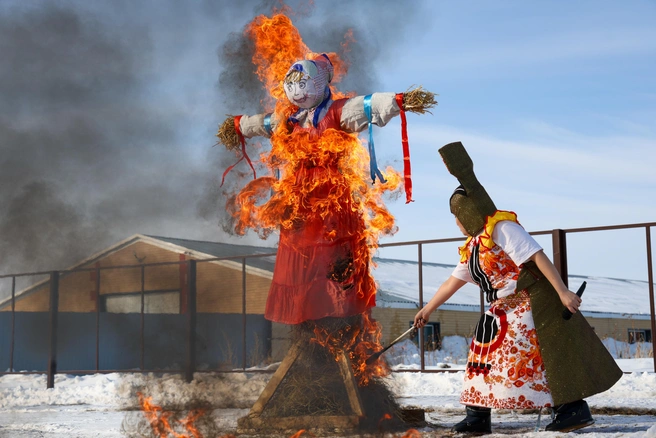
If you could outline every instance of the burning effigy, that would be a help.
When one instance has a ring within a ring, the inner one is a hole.
[[[220,126],[217,135],[219,142],[238,156],[240,160],[224,172],[223,180],[239,162],[246,161],[253,171],[253,180],[227,199],[226,209],[232,217],[234,233],[242,235],[250,228],[264,238],[279,230],[280,236],[272,282],[266,303],[265,318],[275,322],[293,325],[293,346],[248,416],[239,422],[242,430],[265,429],[294,430],[315,428],[336,429],[380,426],[381,422],[403,424],[401,411],[391,394],[378,379],[390,372],[383,360],[366,360],[380,349],[380,326],[370,317],[370,309],[375,306],[376,284],[370,271],[379,236],[395,233],[394,217],[385,206],[383,194],[405,192],[406,202],[413,200],[405,112],[426,113],[436,104],[435,95],[419,87],[403,93],[375,93],[365,96],[341,93],[335,86],[347,72],[348,66],[337,53],[314,53],[306,46],[284,9],[270,16],[259,15],[246,26],[246,34],[254,44],[253,65],[269,96],[262,114],[229,116]],[[395,116],[402,117],[403,175],[390,166],[382,171],[377,167],[372,131],[372,125],[384,126]],[[260,155],[259,162],[266,167],[268,175],[258,177],[246,147],[246,138],[267,137],[271,143],[271,150]],[[366,147],[357,134],[368,129],[369,137]]]

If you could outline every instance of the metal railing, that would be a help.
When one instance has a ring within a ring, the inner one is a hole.
[[[40,372],[14,372],[14,364],[16,300],[16,279],[20,277],[49,275],[49,304],[48,339],[49,347],[46,371],[48,388],[54,387],[54,377],[57,372],[57,335],[59,308],[59,292],[60,276],[78,272],[95,272],[96,319],[95,324],[95,369],[87,370],[66,370],[66,374],[106,373],[117,372],[184,373],[186,381],[191,382],[194,372],[202,371],[196,369],[196,332],[197,264],[201,263],[226,260],[241,261],[241,321],[242,365],[241,370],[206,369],[202,372],[233,372],[246,370],[247,358],[247,320],[246,316],[247,290],[247,260],[251,259],[276,256],[274,252],[269,254],[245,255],[196,260],[102,267],[83,268],[59,271],[47,271],[0,275],[0,279],[11,278],[11,329],[9,355],[9,371],[0,374],[31,374]],[[184,369],[146,369],[144,360],[145,340],[145,273],[147,268],[165,265],[177,265],[186,267],[186,284],[187,290],[185,298],[186,330],[186,353]],[[110,269],[134,269],[140,268],[141,283],[140,324],[140,366],[138,370],[116,370],[100,369],[100,280],[103,271]],[[652,259],[651,228],[656,226],[656,222],[635,224],[571,229],[560,229],[531,232],[532,235],[551,235],[553,247],[553,262],[567,285],[567,255],[566,234],[637,228],[645,228],[647,259],[647,273],[650,303],[652,352],[655,341],[656,327],[653,268]],[[463,241],[464,237],[380,244],[379,248],[406,246],[416,246],[418,263],[418,293],[419,303],[424,303],[423,280],[423,249],[427,245]],[[421,361],[419,370],[403,370],[410,372],[445,372],[445,370],[427,370],[425,366],[425,353],[423,335],[420,330],[420,352]],[[481,312],[484,312],[484,302],[481,294]],[[654,357],[654,370],[656,373],[656,357]]]
[[[14,364],[16,309],[16,278],[49,275],[48,285],[49,291],[48,355],[46,368],[47,380],[47,388],[54,388],[54,377],[57,372],[57,337],[59,306],[59,288],[61,276],[78,272],[95,272],[96,321],[95,326],[95,369],[81,370],[64,370],[68,374],[109,373],[118,372],[163,373],[184,373],[186,381],[191,382],[196,368],[196,323],[197,263],[234,260],[241,261],[242,281],[241,320],[242,364],[241,371],[246,370],[247,359],[246,336],[247,323],[246,316],[246,295],[247,291],[246,260],[251,259],[275,256],[275,253],[264,254],[221,257],[199,260],[186,260],[145,264],[84,268],[56,271],[44,271],[4,275],[0,275],[0,279],[5,278],[12,278],[11,303],[11,330],[9,352],[9,371],[0,373],[0,375],[11,374],[44,374],[40,371],[14,371]],[[145,364],[145,295],[145,273],[147,268],[168,265],[186,266],[187,291],[185,295],[186,333],[186,361],[184,369],[146,369]],[[140,267],[141,293],[140,313],[141,317],[139,338],[140,342],[140,365],[138,370],[130,369],[100,369],[100,284],[101,272],[107,270],[134,269]],[[202,372],[240,372],[234,368],[230,370],[205,368]],[[41,282],[29,287],[34,290],[47,282]]]
[[[653,365],[654,372],[656,372],[656,337],[656,318],[651,236],[651,228],[656,226],[656,222],[643,223],[566,229],[558,229],[530,232],[532,236],[545,235],[551,235],[553,254],[552,260],[565,284],[568,285],[567,234],[629,229],[645,229],[648,288],[649,292]],[[417,246],[418,274],[418,293],[419,303],[424,304],[423,277],[423,250],[424,246],[432,244],[456,242],[464,241],[465,237],[459,238],[440,239],[404,242],[380,244],[379,248],[406,246]],[[401,370],[397,372],[444,372],[444,370],[427,370],[425,366],[425,348],[423,340],[423,333],[420,329],[419,333],[420,359],[420,368],[416,370]],[[481,314],[485,312],[484,294],[480,293],[480,308]]]

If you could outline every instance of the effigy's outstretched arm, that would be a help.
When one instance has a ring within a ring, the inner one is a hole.
[[[368,127],[369,121],[365,108],[368,99],[371,111],[371,123],[380,127],[384,126],[393,118],[399,115],[402,110],[420,114],[424,114],[436,105],[435,94],[418,87],[403,93],[374,93],[368,96],[357,96],[348,100],[344,105],[340,122],[342,129],[349,132],[360,132],[364,130]],[[402,104],[402,109],[399,105],[400,100]]]
[[[260,136],[270,138],[273,131],[276,127],[277,123],[277,119],[269,114],[258,114],[251,116],[246,115],[236,116],[229,115],[220,126],[216,135],[218,139],[218,143],[222,144],[229,150],[235,150],[240,148],[240,140],[239,135],[248,138]]]

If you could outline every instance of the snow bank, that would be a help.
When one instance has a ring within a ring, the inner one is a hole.
[[[112,373],[81,376],[56,375],[54,388],[46,390],[46,375],[8,375],[0,377],[0,409],[11,407],[30,407],[48,405],[89,405],[99,408],[126,410],[138,408],[138,391],[153,398],[155,404],[165,401],[167,406],[184,406],[190,403],[208,403],[217,408],[250,408],[264,388],[272,374],[254,373],[207,374],[197,372],[193,381],[188,384],[181,375],[169,375],[157,376],[150,374]]]

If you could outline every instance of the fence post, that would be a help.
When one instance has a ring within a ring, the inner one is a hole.
[[[11,310],[12,314],[11,321],[11,333],[10,354],[10,372],[14,372],[14,359],[15,337],[15,294],[16,278],[14,275],[12,278],[11,305]]]
[[[192,383],[196,365],[196,279],[196,260],[189,260],[187,267],[188,271],[187,280],[188,282],[186,306],[187,314],[187,361],[186,365],[185,376],[187,383]]]
[[[419,299],[419,309],[423,308],[423,247],[420,242],[418,245],[418,265]],[[420,370],[423,372],[425,369],[425,349],[424,328],[418,330],[418,339],[420,350]]]
[[[650,301],[651,329],[652,352],[656,346],[656,342],[655,338],[656,334],[656,314],[654,298],[654,289],[653,266],[652,262],[651,239],[650,227],[646,226],[647,265],[648,271],[648,286]],[[654,372],[656,372],[656,355],[652,353],[654,367]]]
[[[57,319],[58,315],[58,300],[59,278],[59,271],[52,271],[50,277],[50,291],[49,322],[50,339],[49,340],[49,355],[47,373],[47,389],[54,388],[54,379],[57,369],[57,331],[58,323]]]
[[[553,262],[565,285],[568,286],[567,252],[566,243],[566,234],[564,230],[560,229],[554,229],[552,232],[553,256]]]
[[[143,371],[145,368],[145,266],[146,265],[142,264],[140,273],[141,277],[140,294],[140,357],[140,369]]]
[[[95,358],[96,366],[96,371],[100,370],[100,311],[100,272],[101,274],[99,263],[96,263],[95,295],[96,305],[96,344]]]
[[[242,260],[242,348],[242,367],[244,371],[247,366],[247,345],[246,330],[247,326],[246,305],[246,259],[245,256]]]

